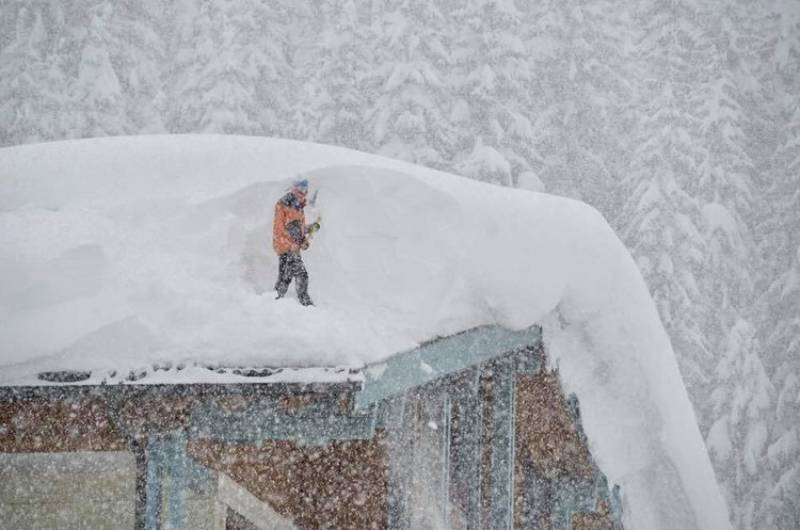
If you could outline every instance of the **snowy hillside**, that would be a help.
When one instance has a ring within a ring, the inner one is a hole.
[[[155,364],[277,366],[363,366],[427,340],[486,323],[519,329],[543,321],[550,355],[559,366],[566,389],[580,398],[586,432],[600,467],[622,489],[627,528],[729,528],[727,514],[668,340],[634,261],[600,215],[582,203],[553,196],[493,186],[354,151],[289,141],[219,136],[152,136],[66,142],[0,149],[0,384],[33,384],[37,371],[63,368],[120,372]],[[315,210],[323,216],[323,228],[306,257],[316,307],[304,308],[291,299],[276,301],[271,291],[277,261],[270,248],[272,206],[293,176],[305,173],[319,192]]]

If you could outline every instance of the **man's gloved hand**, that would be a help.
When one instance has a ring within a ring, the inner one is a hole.
[[[306,236],[301,244],[301,249],[306,250],[309,248],[311,240],[315,234],[320,228],[321,226],[320,222],[322,218],[318,218],[317,220],[310,224],[306,226]]]

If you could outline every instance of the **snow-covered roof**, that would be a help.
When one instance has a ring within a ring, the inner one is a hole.
[[[80,370],[102,373],[135,371],[155,366],[182,366],[186,375],[208,373],[207,366],[287,368],[312,377],[377,363],[428,340],[488,324],[518,330],[542,322],[549,357],[559,366],[565,389],[578,395],[592,452],[609,479],[622,486],[628,528],[730,528],[726,512],[671,346],[643,281],[631,257],[599,213],[583,203],[533,192],[497,187],[408,164],[340,148],[281,140],[224,136],[151,136],[62,142],[0,149],[0,385],[43,384],[35,375],[43,371]],[[303,307],[291,298],[276,301],[272,292],[278,262],[270,247],[273,205],[297,174],[307,174],[319,196],[306,216],[322,215],[322,229],[304,258],[311,277],[310,292],[317,307]]]

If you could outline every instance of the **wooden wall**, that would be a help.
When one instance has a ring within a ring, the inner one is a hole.
[[[106,403],[98,397],[85,397],[87,398],[60,400],[34,400],[0,401],[0,453],[64,452],[79,451],[115,451],[125,448],[124,439],[114,426]]]
[[[557,371],[543,371],[537,374],[520,375],[517,380],[515,490],[514,529],[525,530],[532,528],[546,530],[552,527],[552,509],[558,485],[565,482],[588,483],[594,479],[595,470],[585,437],[580,433],[577,420],[570,411],[570,405],[562,392]],[[593,511],[574,514],[571,523],[572,530],[615,530],[607,504],[598,502]]]
[[[190,440],[188,453],[201,464],[226,474],[302,529],[339,528],[381,529],[388,527],[389,468],[386,433],[379,430],[373,439],[334,442],[324,446],[302,445],[293,442],[271,440],[247,443],[232,443]],[[118,399],[113,411],[104,397],[85,392],[72,397],[53,399],[0,399],[0,453],[27,453],[130,450],[131,438],[143,443],[147,433],[187,428],[192,400],[178,393],[157,398],[140,395]],[[547,529],[551,527],[551,511],[559,481],[588,483],[595,479],[595,468],[585,440],[578,426],[574,405],[564,397],[556,372],[541,371],[516,376],[514,491],[514,528],[524,530],[530,528]],[[481,509],[488,513],[493,382],[490,370],[480,378],[482,425],[480,491]],[[613,530],[612,518],[607,505],[599,503],[592,509],[573,515],[571,525],[574,530]],[[281,411],[302,414],[308,398],[287,393]],[[448,491],[454,511],[465,507],[466,490],[454,482]],[[442,395],[463,382],[457,376],[430,386]],[[418,407],[430,397],[424,387],[408,394]],[[453,406],[453,436],[463,420]],[[420,432],[427,432],[430,418],[421,420]],[[463,523],[463,518],[451,517],[453,529]],[[338,413],[345,413],[351,403],[344,400]],[[451,440],[450,450],[460,447],[459,440]],[[456,403],[460,394],[454,391],[449,399]],[[240,395],[241,406],[247,406],[250,400]],[[489,520],[485,512],[480,520]]]
[[[380,436],[372,440],[341,441],[325,446],[304,446],[285,441],[266,441],[258,445],[249,445],[214,442],[191,442],[189,452],[197,461],[211,468],[227,474],[261,500],[268,503],[280,514],[293,520],[298,527],[305,529],[333,528],[386,529],[387,478],[385,452],[385,446]]]
[[[517,380],[517,443],[516,447],[518,459],[530,462],[540,476],[548,478],[570,477],[579,480],[591,480],[593,476],[592,460],[588,448],[579,436],[576,422],[569,412],[568,404],[561,390],[557,374],[553,372],[544,372],[534,375],[520,375]]]

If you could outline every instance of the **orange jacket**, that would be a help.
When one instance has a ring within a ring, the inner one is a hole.
[[[306,236],[305,218],[303,209],[305,205],[305,198],[301,193],[289,192],[278,201],[275,207],[273,230],[273,247],[276,253],[280,255],[289,252],[300,252],[302,244]]]

